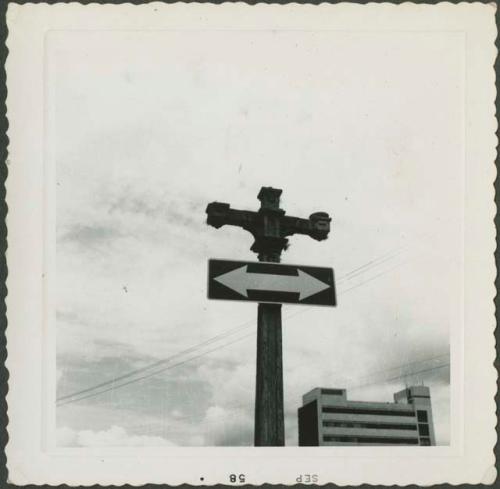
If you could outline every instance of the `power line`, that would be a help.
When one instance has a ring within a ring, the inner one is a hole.
[[[169,369],[183,364],[217,350],[223,348],[254,334],[254,332],[237,339],[234,341],[224,344],[183,361],[161,368],[141,377],[135,378],[136,375],[168,363],[172,360],[188,353],[192,353],[202,347],[224,339],[254,324],[254,320],[250,320],[237,327],[219,334],[189,348],[177,353],[166,359],[160,360],[149,365],[129,372],[120,376],[74,393],[57,398],[57,405],[60,406],[92,397],[102,394],[111,390],[117,389],[138,381],[148,378]],[[366,267],[370,264],[370,269],[388,260],[387,253],[380,257],[371,261],[347,274],[340,278],[339,281],[354,272]],[[361,283],[356,286],[341,292],[345,293],[366,283],[402,265],[398,265]],[[310,307],[285,317],[289,318],[305,312],[313,308]],[[116,382],[130,378],[134,377],[133,379],[116,385]],[[112,387],[96,392],[92,392],[108,385]],[[81,397],[81,394],[89,394]],[[392,255],[397,256],[399,252]]]
[[[246,335],[230,342],[224,344],[195,356],[168,366],[161,369],[157,371],[151,372],[139,378],[135,378],[126,382],[120,384],[116,386],[114,385],[104,390],[97,392],[93,392],[82,397],[78,397],[77,399],[68,399],[58,404],[60,406],[74,402],[83,400],[92,397],[103,394],[109,391],[114,390],[139,381],[146,379],[155,375],[162,372],[189,362],[193,360],[201,357],[207,354],[215,351],[219,349],[230,345],[247,337],[251,336],[255,333],[250,333]]]
[[[364,384],[359,384],[354,386],[348,387],[351,389],[369,386],[372,385],[376,385],[381,383],[388,382],[395,380],[400,380],[400,379],[416,375],[422,373],[428,372],[451,366],[450,365],[450,361],[441,365],[436,366],[428,368],[402,375],[397,376],[379,381],[366,383]]]
[[[379,266],[379,265],[388,261],[394,258],[399,255],[405,251],[405,247],[401,247],[384,254],[376,259],[372,260],[361,266],[349,272],[340,278],[339,280],[349,280],[365,272],[365,268],[371,268],[371,265],[375,263],[375,266]]]
[[[383,383],[401,379],[415,375],[451,366],[449,362],[439,365],[396,376],[360,384],[352,385],[348,386],[347,389],[355,389],[361,387],[383,384]],[[417,365],[448,356],[450,355],[448,353],[429,358],[417,360],[387,369],[380,370],[373,373],[378,374],[406,367],[409,365]],[[177,420],[185,420],[199,417],[199,415],[190,415],[188,416],[180,416],[174,418]],[[246,404],[231,404],[229,408],[243,408],[247,406]],[[250,336],[254,334],[250,334],[245,336]],[[245,339],[243,337],[239,339]]]
[[[225,343],[214,349],[206,351],[202,354],[198,355],[187,360],[155,371],[149,375],[131,380],[130,382],[114,385],[117,381],[132,377],[140,373],[162,365],[169,362],[173,359],[187,353],[191,353],[195,351],[201,346],[206,346],[212,343],[217,339],[219,340],[224,339],[244,329],[248,328],[247,323],[251,323],[250,326],[254,325],[255,320],[249,320],[233,330],[229,330],[201,343],[180,352],[166,359],[160,360],[155,363],[127,373],[120,376],[85,389],[72,394],[63,396],[57,399],[57,402],[68,400],[72,402],[81,400],[91,396],[77,397],[83,394],[109,385],[113,385],[110,390],[119,388],[133,382],[141,380],[157,374],[174,367],[182,364],[219,349],[256,334],[252,332],[228,343]],[[285,318],[291,318],[312,308],[307,308],[286,316]],[[107,389],[94,394],[96,395],[107,392]],[[57,405],[63,405],[70,402],[62,402]],[[78,397],[78,399],[73,398]]]
[[[409,367],[409,366],[421,364],[433,361],[450,356],[450,352],[446,353],[435,356],[417,360],[403,364],[397,366],[391,367],[373,372],[358,379],[358,381],[370,380],[371,382],[370,377],[384,373],[389,372],[400,369]]]
[[[247,328],[246,324],[250,322],[253,324],[253,320],[247,322],[236,328],[215,336],[208,340],[172,356],[167,359],[161,360],[153,364],[128,373],[116,378],[88,388],[73,394],[67,395],[57,399],[58,406],[64,405],[100,395],[111,390],[117,389],[133,383],[150,377],[175,367],[183,364],[212,352],[230,345],[255,334],[254,332],[237,339],[231,342],[223,344],[216,348],[207,351],[183,361],[154,371],[144,376],[138,378],[134,378],[129,381],[116,385],[117,380],[123,380],[134,376],[142,372],[169,362],[174,358],[186,353],[196,351],[199,347],[212,343],[217,339],[224,339],[239,330]],[[286,317],[288,318],[292,317],[311,309],[311,306],[305,310],[297,312]],[[111,387],[97,392],[92,392],[99,388],[108,386],[111,385]],[[89,392],[90,394],[80,397],[80,395]],[[352,289],[352,288],[342,292],[344,293]],[[371,279],[365,282],[371,281]],[[363,285],[363,283],[357,285]]]
[[[411,260],[406,260],[406,261],[398,263],[398,264],[390,268],[385,270],[377,275],[373,276],[366,280],[354,286],[344,290],[343,293],[353,290],[380,277],[381,276],[386,274],[403,265],[404,265],[410,261]]]
[[[223,339],[241,330],[246,328],[249,323],[253,324],[253,320],[250,320],[233,329],[223,332],[208,339],[191,347],[181,351],[165,359],[160,360],[148,365],[134,370],[120,376],[93,386],[82,390],[75,393],[59,397],[56,401],[62,401],[90,391],[130,377],[142,372],[146,371],[169,362],[174,359],[185,354],[195,351],[199,348],[210,344],[221,339]]]

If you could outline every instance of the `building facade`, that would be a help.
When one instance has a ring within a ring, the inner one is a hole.
[[[299,446],[310,446],[405,445],[426,446],[435,445],[435,438],[429,387],[424,386],[412,386],[394,394],[394,402],[368,402],[347,400],[346,389],[315,388],[303,396],[303,406],[298,410],[299,430]]]

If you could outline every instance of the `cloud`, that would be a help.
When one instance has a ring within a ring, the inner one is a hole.
[[[253,446],[253,418],[248,409],[234,408],[227,408],[220,406],[212,406],[207,411],[203,423],[207,427],[206,440],[207,444],[213,446]]]
[[[191,228],[198,229],[204,220],[204,209],[206,206],[206,202],[188,196],[178,197],[164,191],[156,192],[151,189],[142,189],[128,186],[122,188],[116,195],[112,196],[106,204],[108,207],[108,213],[113,216],[124,214],[129,218],[134,215],[142,216],[154,221],[156,224],[162,221],[166,223],[170,226]]]
[[[101,225],[88,225],[76,224],[68,227],[59,239],[60,244],[68,241],[77,243],[82,246],[85,246],[97,244],[111,240],[121,236],[120,232],[112,227],[108,227]]]
[[[288,215],[306,216],[320,209],[332,214],[334,226],[329,239],[321,243],[295,235],[282,259],[286,262],[335,267],[337,278],[362,266],[362,273],[339,284],[339,292],[354,286],[349,293],[339,293],[338,308],[304,308],[283,307],[285,406],[288,443],[296,444],[296,411],[303,393],[318,385],[348,387],[373,380],[373,397],[384,399],[383,378],[373,373],[448,352],[450,330],[459,323],[460,273],[460,188],[455,164],[460,158],[461,117],[456,101],[461,89],[453,74],[462,61],[451,44],[431,42],[368,43],[358,38],[334,53],[325,42],[310,50],[306,64],[295,64],[282,55],[290,34],[263,35],[249,45],[247,36],[233,38],[242,56],[228,58],[223,44],[205,50],[211,58],[199,63],[199,44],[190,43],[173,71],[165,60],[174,55],[171,42],[159,42],[162,32],[143,40],[115,34],[84,48],[74,41],[58,46],[54,63],[56,132],[49,134],[57,153],[57,193],[57,335],[58,367],[64,374],[59,386],[62,394],[82,389],[159,359],[164,359],[249,321],[248,331],[255,331],[256,305],[206,300],[206,259],[212,257],[255,261],[249,249],[253,239],[245,230],[225,226],[218,231],[205,225],[205,204],[214,200],[229,202],[234,208],[258,209],[256,196],[261,184],[284,188],[282,203]],[[157,441],[151,434],[181,445],[252,444],[255,385],[255,340],[228,346],[148,380],[77,403],[58,407],[58,425],[64,427],[60,436],[90,444],[143,435],[142,442]],[[406,265],[389,259],[382,265],[368,266],[375,258],[414,244],[424,252],[421,258],[405,257]],[[383,78],[349,62],[359,56],[371,56],[383,65]],[[445,386],[449,380],[444,370],[421,379]],[[105,67],[94,64],[103,50],[109,54]],[[259,71],[249,61],[260,46]],[[308,46],[315,42],[308,33],[298,33]],[[447,392],[443,390],[439,402],[445,413]],[[436,415],[436,422],[447,423],[446,415]],[[429,107],[437,116],[429,124]],[[411,90],[419,78],[422,90]],[[122,80],[125,71],[135,83]],[[324,56],[335,59],[325,67]],[[198,76],[193,79],[193,66],[198,66]],[[433,80],[420,75],[435,72]],[[352,105],[353,92],[359,103]]]
[[[109,447],[154,446],[175,446],[175,444],[164,438],[157,436],[136,435],[130,434],[122,427],[113,425],[109,429],[100,431],[85,430],[77,431],[65,426],[57,428],[57,445],[63,447],[74,447],[78,446],[83,447]]]
[[[66,426],[62,426],[57,428],[56,433],[56,440],[57,446],[65,447],[74,446],[78,446],[78,432]]]

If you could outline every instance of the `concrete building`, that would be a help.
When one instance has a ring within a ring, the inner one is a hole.
[[[407,445],[420,445],[424,446],[435,445],[435,440],[429,387],[423,386],[412,386],[394,394],[394,402],[364,402],[347,400],[346,389],[315,388],[303,396],[303,406],[298,410],[299,428],[299,446]]]

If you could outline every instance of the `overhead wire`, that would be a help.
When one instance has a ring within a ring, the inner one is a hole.
[[[230,342],[224,344],[183,361],[168,366],[168,363],[174,359],[187,354],[196,352],[200,348],[225,339],[239,331],[243,330],[254,324],[254,320],[249,320],[237,327],[226,331],[212,337],[187,349],[181,351],[165,359],[160,360],[149,365],[134,370],[120,376],[76,392],[59,397],[56,401],[58,406],[60,406],[79,401],[105,393],[153,376],[171,368],[178,366],[239,341],[247,337],[254,336],[254,332]],[[382,264],[388,260],[387,253],[373,260],[341,277],[339,281],[356,271],[366,268],[370,264],[369,270]],[[345,293],[366,283],[402,265],[399,265],[381,273],[353,287],[343,291],[339,294]],[[136,375],[166,364],[167,366],[137,378]],[[313,308],[309,307],[286,316],[287,319],[303,313]],[[396,257],[400,252],[396,252],[391,255]],[[111,385],[111,387],[101,390],[98,389]],[[134,377],[126,382],[116,383]]]
[[[436,370],[450,366],[449,362],[435,366],[422,369],[392,377],[374,380],[364,383],[351,385],[347,385],[346,389],[352,390],[361,387],[371,386],[402,379],[423,373]],[[374,374],[379,374],[406,367],[409,365],[417,365],[425,363],[449,356],[449,353],[445,353],[433,357],[417,360],[392,367],[374,372]],[[191,419],[199,417],[201,415],[189,415],[187,416],[176,416],[175,419],[180,420]],[[229,405],[228,408],[235,408],[237,409],[246,407],[247,405],[243,403]],[[251,336],[252,334],[246,335]]]
[[[97,392],[92,392],[82,397],[79,397],[76,399],[71,398],[59,403],[58,406],[63,405],[93,397],[100,395],[105,393],[148,378],[158,374],[162,372],[179,366],[217,350],[223,347],[228,346],[249,336],[253,336],[253,333],[250,333],[245,336],[224,344],[215,348],[204,352],[200,354],[177,363],[164,367],[160,370],[152,372],[138,378],[134,378],[124,383],[117,385],[113,385],[105,390],[101,390]]]
[[[375,263],[377,266],[390,260],[404,252],[407,247],[405,246],[390,251],[377,258],[370,261],[361,266],[354,269],[342,276],[338,281],[349,280],[365,272],[365,269],[371,267],[371,265]]]
[[[450,361],[445,363],[437,366],[431,367],[413,372],[411,372],[386,379],[383,380],[350,386],[349,388],[352,389],[369,386],[372,385],[376,385],[382,383],[390,382],[394,380],[398,380],[404,378],[436,370],[443,368],[450,367]]]
[[[346,293],[347,292],[355,289],[380,277],[381,276],[386,274],[408,263],[410,260],[408,259],[407,261],[401,262],[394,266],[389,268],[378,274],[374,276],[373,276],[366,280],[349,288],[342,291],[342,293]]]
[[[446,357],[450,358],[450,353],[448,352],[442,354],[431,357],[423,358],[395,366],[372,372],[368,375],[366,375],[357,379],[358,381],[362,381],[366,380],[371,382],[372,380],[374,381],[377,379],[372,379],[372,377],[381,374],[408,367],[438,360]],[[349,379],[345,378],[346,383],[349,383]],[[406,374],[400,374],[404,377]]]
[[[203,346],[206,346],[229,336],[241,330],[246,329],[249,325],[254,323],[254,320],[249,320],[237,327],[214,336],[193,346],[176,353],[166,359],[162,359],[146,366],[142,367],[136,369],[107,381],[79,391],[75,393],[62,396],[56,399],[60,401],[85,393],[121,380],[124,380],[137,374],[165,364],[180,356],[193,352]]]

